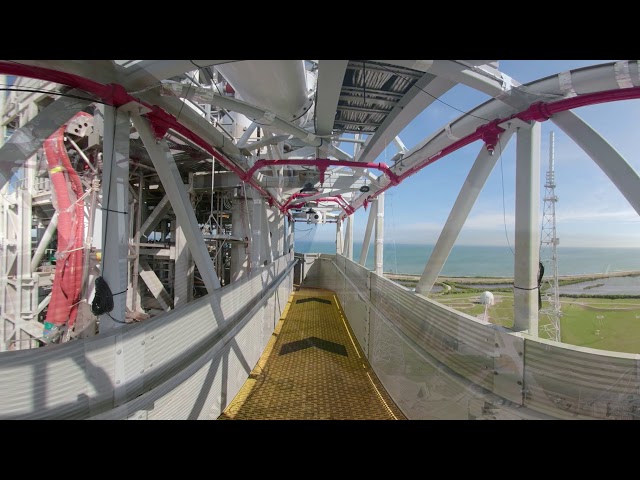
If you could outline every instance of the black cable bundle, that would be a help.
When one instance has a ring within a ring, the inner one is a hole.
[[[544,275],[544,271],[545,271],[543,264],[539,262],[538,283],[538,303],[539,311],[542,307],[542,302],[541,289],[542,279]]]
[[[93,314],[98,316],[112,311],[114,307],[113,295],[109,287],[101,276],[96,278],[95,283],[95,294],[91,308]]]

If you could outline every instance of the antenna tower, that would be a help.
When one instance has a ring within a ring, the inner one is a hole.
[[[556,233],[556,205],[558,198],[555,193],[554,154],[554,132],[550,132],[549,165],[546,177],[540,249],[540,262],[544,265],[545,272],[541,286],[543,304],[539,313],[548,317],[550,321],[540,329],[540,335],[555,341],[561,341],[560,318],[562,314],[560,306],[558,286],[558,262],[557,247],[559,243]]]

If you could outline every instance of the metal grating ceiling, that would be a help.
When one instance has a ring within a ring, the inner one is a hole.
[[[425,73],[411,69],[385,65],[381,63],[368,61],[349,61],[340,94],[334,126],[334,130],[342,132],[373,134],[413,85]]]

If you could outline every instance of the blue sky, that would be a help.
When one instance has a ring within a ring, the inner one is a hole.
[[[561,246],[576,247],[640,247],[640,217],[606,176],[588,156],[551,122],[542,122],[541,175],[541,200],[544,193],[544,176],[548,167],[549,131],[555,134],[555,165],[557,204],[557,230]],[[434,244],[480,147],[479,141],[474,143],[432,164],[406,180],[400,185],[387,190],[385,204],[385,243]],[[502,160],[497,163],[469,216],[456,243],[460,245],[514,245],[515,179],[515,135],[505,149]],[[573,111],[596,130],[623,156],[636,172],[640,172],[640,151],[637,147],[640,121],[640,99],[579,108]],[[614,60],[500,60],[500,70],[523,83],[571,69]],[[440,102],[434,102],[400,133],[400,137],[409,150],[432,132],[462,114]],[[442,97],[442,101],[467,112],[490,97],[463,86],[457,86]],[[335,241],[335,224],[318,226],[304,235],[306,240]],[[354,243],[362,243],[368,212],[359,209],[355,214]],[[388,163],[397,150],[392,144],[376,160]],[[343,143],[340,147],[352,153],[352,144]],[[308,230],[310,225],[300,224],[300,230]],[[504,190],[501,172],[501,162],[504,179]]]

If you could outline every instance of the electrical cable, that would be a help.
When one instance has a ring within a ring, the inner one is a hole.
[[[128,290],[125,290],[116,294],[112,294],[110,288],[101,276],[96,278],[95,283],[95,294],[91,309],[95,315],[107,314],[115,323],[127,324],[127,322],[113,318],[110,314],[114,307],[113,296],[124,293]],[[115,161],[115,144],[111,151],[111,162],[112,168],[109,169],[109,178],[106,184],[106,207],[102,207],[101,210],[106,211],[104,234],[102,245],[107,245],[109,222],[109,212],[120,213],[129,213],[127,212],[121,212],[109,209],[111,198],[111,183]],[[115,139],[117,122],[114,117],[112,134]],[[107,265],[105,253],[103,249],[102,266]]]
[[[500,159],[501,178],[502,192],[503,219],[506,240],[510,250],[515,259],[515,254],[510,244],[507,231],[506,222],[505,194],[504,187],[504,182],[503,165],[502,158],[503,158],[500,138],[498,138],[498,142]]]
[[[95,295],[91,306],[91,310],[94,315],[98,316],[106,314],[114,321],[118,323],[127,324],[128,322],[123,321],[113,318],[110,314],[114,307],[113,296],[125,293],[127,290],[114,294],[111,291],[108,285],[101,276],[96,278],[95,283]]]
[[[89,101],[106,105],[109,105],[105,102],[101,101],[94,98],[89,98],[73,95],[63,93],[58,91],[39,89],[17,88],[0,88],[0,91],[14,91],[19,92],[42,93],[55,95]]]

